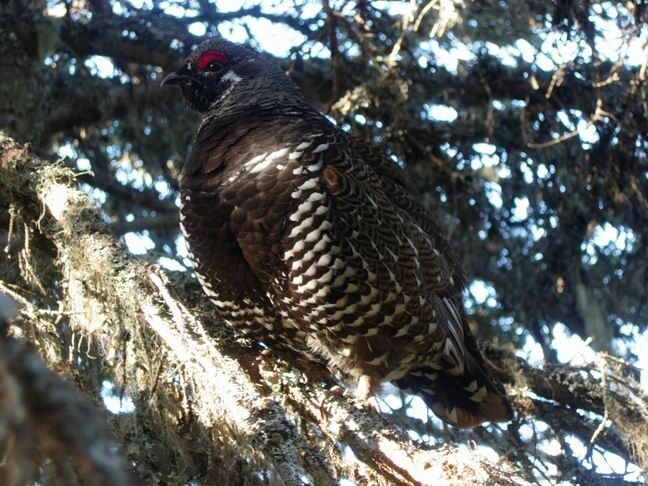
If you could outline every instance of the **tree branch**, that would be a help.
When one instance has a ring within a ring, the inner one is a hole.
[[[100,121],[124,118],[134,112],[141,113],[148,109],[158,109],[162,106],[166,107],[177,104],[177,98],[171,90],[162,87],[156,83],[147,83],[136,85],[125,85],[111,79],[86,79],[79,77],[71,77],[59,82],[53,90],[52,97],[57,100],[46,123],[45,133],[49,136],[59,132],[90,125]]]
[[[142,218],[131,221],[121,221],[110,223],[109,227],[113,233],[117,236],[130,232],[136,232],[144,230],[157,230],[172,231],[176,232],[178,230],[179,218],[177,213],[172,213],[149,218]]]

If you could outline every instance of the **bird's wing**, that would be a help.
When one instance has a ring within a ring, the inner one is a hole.
[[[384,220],[379,211],[390,212],[394,206],[400,215],[395,230],[396,234],[409,234],[411,239],[416,242],[416,257],[418,262],[413,267],[420,269],[426,290],[426,303],[433,306],[440,337],[430,332],[429,341],[442,343],[440,362],[434,362],[438,356],[413,368],[407,376],[397,382],[398,386],[418,392],[425,401],[443,420],[460,427],[471,427],[485,421],[505,421],[511,419],[511,409],[500,388],[491,378],[464,315],[461,296],[464,285],[464,276],[454,256],[450,245],[437,228],[430,214],[417,198],[400,168],[374,148],[361,142],[351,141],[351,158],[356,166],[368,165],[380,184],[378,192],[372,176],[353,177],[356,193],[381,193],[382,201],[379,208],[374,208],[377,220]],[[408,263],[406,255],[403,261],[395,263],[407,269]]]
[[[379,177],[381,185],[392,203],[408,214],[417,225],[434,240],[435,247],[443,254],[451,269],[453,282],[449,289],[450,295],[459,295],[463,290],[465,283],[465,278],[463,272],[454,255],[451,247],[433,219],[431,213],[421,202],[404,170],[395,162],[371,145],[350,137],[350,142],[354,158],[361,160],[370,165]]]
[[[379,311],[383,321],[374,325],[393,327],[385,332],[398,337],[416,338],[428,343],[433,348],[443,367],[461,372],[464,361],[464,322],[461,303],[462,275],[446,241],[436,228],[425,208],[416,200],[400,168],[368,146],[339,132],[318,146],[326,146],[322,153],[324,167],[321,178],[324,182],[331,205],[335,227],[345,246],[350,249],[351,264],[358,268],[361,278],[369,287],[368,293],[376,291],[383,303],[394,300],[399,311],[416,317],[417,322],[397,320],[390,322],[389,305]],[[370,306],[372,301],[367,296],[366,303]]]

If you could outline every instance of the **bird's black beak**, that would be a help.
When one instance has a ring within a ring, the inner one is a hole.
[[[190,76],[182,74],[176,72],[172,72],[165,77],[161,82],[161,86],[176,85],[180,85],[189,81],[190,80]]]

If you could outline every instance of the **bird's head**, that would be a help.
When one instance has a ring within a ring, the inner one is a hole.
[[[163,78],[162,85],[179,85],[186,100],[193,109],[202,113],[213,112],[236,102],[250,104],[262,102],[259,98],[260,93],[270,100],[269,92],[275,90],[297,92],[295,85],[282,70],[259,55],[244,47],[221,39],[210,39],[201,43],[188,57],[181,68]]]

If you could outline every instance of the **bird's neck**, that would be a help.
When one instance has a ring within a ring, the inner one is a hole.
[[[233,82],[220,97],[212,103],[205,117],[215,119],[244,115],[253,116],[257,113],[274,113],[280,116],[283,113],[293,111],[309,112],[314,110],[302,95],[293,81],[282,73],[278,75],[271,75],[250,79],[239,79]]]
[[[247,121],[253,123],[261,119],[268,119],[323,118],[320,112],[303,99],[288,97],[284,98],[279,95],[274,98],[268,97],[261,99],[219,104],[214,105],[203,117],[201,127],[208,124],[226,127],[232,124]]]

